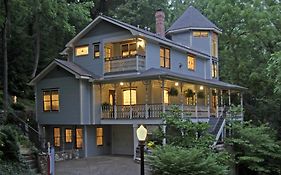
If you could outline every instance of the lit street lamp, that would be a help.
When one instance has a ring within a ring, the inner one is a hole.
[[[141,167],[140,165],[141,171],[141,175],[144,175],[144,147],[147,134],[147,130],[142,124],[137,130],[137,132],[136,130],[138,140],[139,140],[140,151]]]

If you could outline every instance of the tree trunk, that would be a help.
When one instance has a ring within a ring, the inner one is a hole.
[[[3,27],[3,33],[2,31],[3,37],[3,47],[4,69],[4,84],[3,82],[4,88],[4,93],[3,91],[4,97],[4,120],[6,120],[8,115],[8,64],[7,47],[7,37],[8,29],[9,17],[8,0],[4,0],[5,15],[5,19]]]
[[[32,78],[35,77],[37,71],[40,55],[40,32],[39,17],[39,13],[37,8],[35,16],[35,28],[36,32],[35,37],[35,55],[34,66],[32,76]]]

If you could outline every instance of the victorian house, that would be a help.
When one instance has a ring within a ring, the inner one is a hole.
[[[215,134],[217,139],[222,136],[225,120],[219,120],[226,106],[235,103],[243,105],[242,92],[246,89],[240,86],[219,81],[219,67],[220,59],[218,53],[218,38],[222,31],[214,24],[193,7],[189,7],[166,31],[164,26],[165,14],[160,9],[155,13],[156,27],[156,33],[117,20],[103,15],[99,16],[94,20],[70,41],[66,45],[61,54],[66,55],[67,60],[55,59],[29,83],[35,87],[36,97],[36,112],[37,120],[40,126],[40,131],[46,142],[50,142],[59,151],[79,150],[80,157],[85,157],[104,154],[135,155],[135,150],[138,144],[135,130],[141,123],[148,127],[163,124],[160,114],[169,110],[172,105],[177,105],[182,112],[182,117],[186,117],[195,122],[206,122],[215,121],[217,130]]]

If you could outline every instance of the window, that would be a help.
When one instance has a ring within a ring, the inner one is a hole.
[[[167,68],[169,69],[170,67],[170,49],[168,48],[160,47],[160,67]]]
[[[112,54],[112,50],[111,47],[105,47],[105,56],[106,58],[110,58]]]
[[[100,57],[99,44],[95,44],[93,45],[94,53],[94,58],[99,58]]]
[[[164,90],[164,104],[168,104],[169,102],[169,91],[168,90]]]
[[[78,46],[80,47],[76,47],[75,50],[75,55],[78,56],[83,56],[88,55],[88,46]]]
[[[131,89],[131,91],[129,90],[124,90],[123,93],[123,105],[131,105],[129,104],[134,105],[136,104],[136,91],[135,89]]]
[[[196,37],[208,37],[208,32],[206,31],[193,31],[193,36]]]
[[[83,132],[82,128],[76,128],[76,147],[77,149],[81,149],[83,145]]]
[[[212,36],[212,56],[217,58],[218,56],[217,50],[218,50],[217,38],[217,34],[215,33],[213,33]]]
[[[65,142],[67,143],[71,143],[72,141],[72,129],[65,129]]]
[[[122,44],[121,47],[122,56],[124,57],[131,56],[135,56],[137,54],[136,47],[136,43],[132,43],[128,44]]]
[[[54,142],[54,146],[56,147],[60,147],[60,128],[54,128],[53,132]]]
[[[103,144],[103,128],[99,128],[101,127],[97,128],[96,129],[96,145],[98,146],[102,146]]]
[[[110,105],[114,105],[115,103],[115,90],[109,90],[109,103]]]
[[[211,70],[212,68],[211,72],[212,70],[212,78],[218,78],[218,65],[216,61],[212,61],[212,65]]]
[[[194,71],[195,70],[195,66],[196,62],[195,61],[195,57],[190,55],[188,55],[187,60],[187,66],[189,70],[193,70]]]
[[[59,95],[58,90],[44,90],[43,93],[43,109],[45,112],[50,111],[58,111],[59,109]]]

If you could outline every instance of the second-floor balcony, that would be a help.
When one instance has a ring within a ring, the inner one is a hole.
[[[146,41],[141,38],[132,38],[124,40],[113,42],[105,43],[104,48],[105,53],[104,64],[104,72],[105,74],[114,73],[129,72],[136,71],[141,71],[145,69],[145,61],[146,49],[145,42]]]
[[[117,72],[136,71],[140,71],[145,69],[145,56],[139,55],[135,54],[137,55],[125,56],[127,57],[120,56],[105,58],[104,63],[104,68],[105,68],[104,72],[107,73]]]

